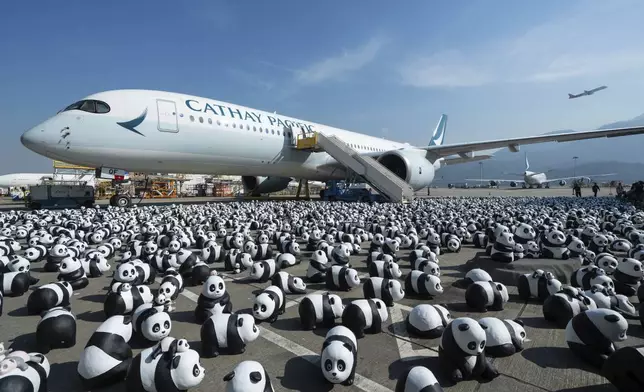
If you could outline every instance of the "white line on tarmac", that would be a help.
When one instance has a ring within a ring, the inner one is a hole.
[[[319,365],[319,355],[294,342],[283,337],[265,328],[263,328],[259,336],[283,349],[303,358],[314,365]],[[393,392],[393,391],[359,374],[355,374],[354,386],[366,392]],[[198,295],[187,289],[180,294],[195,303],[198,299]],[[284,307],[291,307],[297,305],[304,295],[288,302]],[[309,294],[327,292],[325,291],[317,291]],[[159,283],[162,280],[157,277]]]
[[[398,348],[400,359],[404,361],[408,361],[420,357],[438,357],[438,349],[437,347],[430,349],[423,349],[415,350],[409,340],[409,336],[405,327],[405,322],[401,309],[409,307],[403,307],[403,305],[395,304],[394,307],[390,308],[390,315],[396,341]]]

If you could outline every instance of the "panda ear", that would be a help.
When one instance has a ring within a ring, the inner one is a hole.
[[[347,343],[344,343],[343,345],[347,350],[351,352],[352,350],[352,346]]]
[[[468,328],[470,328],[468,324],[462,324],[458,325],[459,332],[460,331],[464,332],[466,331],[470,329]]]
[[[182,356],[175,356],[172,361],[171,366],[172,369],[176,369],[179,365],[181,357]]]
[[[235,372],[233,371],[224,376],[223,381],[227,382],[231,380],[235,377]]]
[[[621,319],[616,315],[615,314],[611,314],[604,316],[604,318],[607,321],[611,323],[615,323],[619,321]]]
[[[243,327],[244,321],[244,319],[240,317],[237,322],[238,327]]]
[[[496,284],[496,287],[498,291],[502,291],[503,290],[503,286],[500,284]]]
[[[376,307],[379,309],[383,308],[382,307],[382,306],[381,302],[377,301],[376,303]]]
[[[519,325],[523,327],[524,326],[524,322],[522,320],[518,319],[514,319],[513,321]]]

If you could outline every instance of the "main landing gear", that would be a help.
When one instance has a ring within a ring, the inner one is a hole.
[[[115,185],[116,194],[111,197],[109,201],[111,207],[112,206],[126,208],[132,206],[132,201],[128,191],[123,189],[121,184],[116,183]]]

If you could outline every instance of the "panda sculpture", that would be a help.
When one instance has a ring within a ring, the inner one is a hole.
[[[514,261],[514,254],[515,244],[514,239],[512,234],[508,232],[504,232],[499,235],[496,239],[492,248],[490,252],[490,256],[492,260],[504,263],[510,263]]]
[[[600,374],[612,383],[615,388],[620,392],[640,391],[644,389],[644,374],[641,370],[644,366],[644,348],[626,346],[618,349],[604,361]]]
[[[325,281],[327,289],[332,290],[350,291],[352,289],[360,285],[360,279],[356,270],[346,266],[332,265],[326,269],[326,277]]]
[[[304,330],[314,330],[319,323],[326,328],[332,328],[336,323],[336,319],[342,317],[345,308],[339,295],[327,293],[322,294],[314,293],[305,296],[300,302],[298,309],[301,325]]]
[[[560,281],[556,279],[552,273],[541,270],[537,270],[530,274],[524,274],[519,276],[517,287],[519,296],[523,300],[528,300],[532,298],[535,298],[542,302],[549,296],[554,294],[560,291],[563,285]]]
[[[297,259],[295,255],[290,253],[279,253],[275,258],[276,263],[279,268],[282,269],[291,267],[299,264],[302,262],[298,259]]]
[[[442,242],[444,247],[448,252],[452,253],[456,253],[460,252],[462,246],[461,239],[455,235],[451,234],[448,234],[442,238]],[[442,233],[445,234],[447,233]]]
[[[109,271],[111,267],[106,258],[101,255],[97,255],[92,257],[85,257],[80,260],[82,265],[83,269],[88,277],[94,278],[103,276],[104,273]]]
[[[81,263],[79,259],[75,257],[65,257],[61,262],[59,268],[59,274],[57,279],[60,281],[65,281],[69,282],[74,290],[79,290],[85,288],[90,283],[86,275]]]
[[[263,283],[268,282],[280,269],[278,265],[275,260],[271,259],[254,262],[251,268],[250,277],[254,280],[258,282]]]
[[[616,293],[630,297],[636,295],[639,287],[644,276],[644,272],[642,266],[642,262],[633,258],[621,258],[613,275],[613,280]]]
[[[184,289],[184,281],[182,275],[173,268],[168,268],[165,272],[158,290],[157,294],[161,294],[171,301],[171,303],[177,299],[179,295]],[[170,307],[169,311],[173,311],[173,307]]]
[[[613,274],[617,268],[619,262],[612,254],[608,253],[600,253],[595,256],[594,263],[596,266],[602,269],[609,275]]]
[[[189,348],[183,351],[160,353],[156,345],[144,350],[133,359],[126,378],[126,391],[165,392],[177,392],[184,391],[197,386],[204,380],[205,370],[200,363],[200,358],[197,352]]]
[[[38,323],[36,329],[36,340],[39,351],[46,355],[51,349],[68,348],[73,347],[76,343],[76,319],[69,309],[61,307],[55,307],[48,310],[43,314],[41,319]]]
[[[32,315],[41,314],[41,313],[57,306],[66,307],[70,305],[70,301],[73,291],[71,285],[66,281],[46,284],[39,287],[30,294],[27,300],[27,314]]]
[[[141,341],[148,343],[155,343],[170,335],[172,324],[169,314],[163,310],[163,306],[159,306],[155,303],[158,299],[156,297],[154,302],[141,305],[134,310],[132,318],[133,329],[136,337]]]
[[[104,302],[104,312],[107,318],[117,315],[125,315],[130,314],[141,305],[152,303],[154,297],[149,287],[144,285],[132,286],[128,283],[123,283],[117,288],[108,293]]]
[[[395,262],[391,261],[379,260],[375,260],[369,265],[368,269],[370,277],[378,277],[390,279],[398,279],[402,277],[402,272],[399,265]]]
[[[40,353],[27,353],[23,351],[13,351],[2,358],[0,362],[0,391],[15,392],[45,392],[48,390],[47,379],[50,373],[50,364],[46,357]]]
[[[313,253],[309,261],[306,276],[309,282],[316,283],[320,283],[325,281],[326,271],[328,267],[328,259],[325,252],[316,249]]]
[[[526,223],[520,223],[513,229],[513,235],[515,242],[524,245],[531,241],[534,241],[536,237],[536,233],[533,227]]]
[[[472,244],[473,244],[475,248],[484,249],[482,248],[487,248],[488,242],[488,238],[484,232],[482,231],[476,231],[476,232],[472,234]]]
[[[451,316],[445,305],[424,304],[420,304],[412,308],[405,321],[407,331],[410,335],[424,338],[433,339],[441,336],[445,328],[451,321]]]
[[[595,234],[590,242],[587,247],[590,250],[596,253],[608,252],[608,248],[609,240],[605,235],[601,234]]]
[[[555,323],[560,328],[564,328],[573,317],[578,314],[588,310],[597,309],[597,306],[593,300],[580,290],[574,287],[568,286],[564,286],[561,291],[548,297],[544,302],[542,309],[545,320]]]
[[[4,256],[0,258],[0,266],[5,262],[7,263],[4,266],[4,272],[22,272],[26,273],[29,277],[29,284],[31,285],[38,284],[39,280],[31,275],[30,267],[31,267],[30,261],[24,257],[16,255],[9,256],[11,257]],[[4,261],[1,259],[5,259]]]
[[[540,239],[540,249],[542,257],[550,259],[559,259],[566,260],[570,258],[570,251],[568,250],[566,242],[567,238],[565,234],[561,231],[556,229],[552,229],[541,232],[539,239]]]
[[[467,306],[475,310],[483,312],[490,310],[500,311],[504,309],[504,304],[508,302],[509,296],[506,286],[500,283],[490,281],[488,282],[475,282],[466,289],[465,298]]]
[[[128,283],[132,285],[137,281],[138,277],[138,273],[134,263],[127,261],[119,264],[116,268],[114,273],[112,283],[111,281],[110,286],[112,286],[116,283]]]
[[[571,276],[571,286],[578,287],[583,290],[587,290],[595,284],[598,284],[606,286],[613,286],[612,280],[607,276],[604,270],[594,265],[590,265],[581,268],[573,272]]]
[[[82,353],[76,369],[85,390],[92,390],[111,386],[125,380],[132,358],[132,351],[129,344],[133,331],[130,316],[116,315],[109,318],[101,324],[91,336]]]
[[[371,298],[369,299],[363,299],[355,300],[345,307],[342,317],[342,324],[353,332],[356,338],[363,338],[365,333],[374,334],[382,332],[382,324],[388,320],[388,312],[385,303],[381,300],[377,298]]]
[[[280,271],[271,278],[271,284],[276,286],[283,290],[285,294],[306,294],[306,285],[301,278],[292,275],[284,271]]]
[[[325,337],[320,356],[320,364],[322,373],[326,380],[332,384],[341,384],[347,386],[352,385],[354,381],[357,363],[358,354],[357,349],[357,340],[353,332],[345,326],[337,326],[329,330]]]
[[[276,321],[279,316],[285,312],[285,296],[283,291],[279,287],[272,285],[263,290],[255,297],[252,311],[254,319],[259,322],[265,321],[272,323]]]
[[[485,270],[478,268],[474,268],[467,272],[463,280],[464,286],[468,286],[475,282],[481,281],[486,282],[493,280],[491,276]]]
[[[570,259],[575,259],[581,262],[586,251],[586,248],[583,242],[578,238],[572,235],[568,235],[566,242],[566,246],[569,252]]]
[[[440,269],[439,264],[435,262],[428,259],[420,258],[414,261],[411,266],[411,270],[416,270],[433,275],[440,277]]]
[[[395,392],[443,392],[443,389],[431,370],[423,366],[414,366],[404,371],[398,379],[396,385]]]
[[[521,320],[503,320],[493,317],[487,317],[479,320],[478,322],[485,331],[486,337],[485,353],[490,357],[507,357],[523,350],[523,345],[526,338],[526,333]]]
[[[225,392],[274,392],[270,377],[261,364],[255,361],[243,361],[236,365],[232,372],[229,373],[224,376],[223,381],[227,383]]]
[[[628,323],[625,318],[615,311],[610,309],[593,309],[578,314],[571,319],[568,323],[565,330],[565,336],[568,346],[580,359],[597,368],[601,368],[604,364],[607,358],[615,352],[614,342],[620,342],[626,340],[627,336]]]
[[[227,292],[224,280],[213,271],[204,284],[203,283],[202,291],[198,298],[194,314],[198,323],[202,324],[211,316],[217,313],[232,313],[232,304],[229,293]]]
[[[412,271],[405,277],[405,292],[409,295],[414,295],[420,297],[432,298],[443,293],[444,290],[442,286],[439,278],[433,275],[424,273],[420,271]]]
[[[524,251],[524,258],[531,259],[540,258],[541,256],[541,252],[538,244],[534,241],[528,241],[527,243],[523,245]]]
[[[254,341],[259,337],[260,331],[256,325],[253,316],[246,314],[215,313],[204,322],[201,328],[201,351],[203,356],[207,358],[215,357],[222,353],[227,354],[240,354],[245,352],[246,345]]]
[[[490,381],[498,376],[499,372],[485,356],[486,336],[485,332],[481,326],[473,319],[465,317],[455,319],[448,324],[441,338],[438,357],[441,365],[448,375],[452,382],[457,383],[464,380],[479,379]]]

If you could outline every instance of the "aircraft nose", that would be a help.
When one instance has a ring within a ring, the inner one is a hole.
[[[22,134],[20,138],[21,144],[27,148],[33,150],[33,146],[37,145],[37,139],[36,137],[38,132],[35,128],[33,129],[28,130]]]

